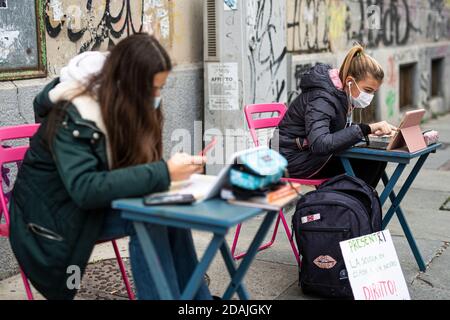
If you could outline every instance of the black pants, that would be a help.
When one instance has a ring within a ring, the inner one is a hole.
[[[386,168],[387,164],[386,162],[375,161],[362,159],[350,159],[351,164],[354,172],[357,177],[363,180],[374,188],[376,188]],[[339,157],[333,157],[318,174],[311,178],[315,179],[330,178],[345,173],[345,170]]]

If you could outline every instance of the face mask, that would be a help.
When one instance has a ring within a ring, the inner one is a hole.
[[[156,97],[154,97],[153,100],[153,106],[155,110],[160,108],[162,101],[162,97],[160,96]]]
[[[352,103],[354,107],[359,109],[363,109],[369,106],[374,98],[374,94],[369,94],[361,90],[355,81],[356,86],[360,92],[359,96],[356,98],[353,97],[351,93],[351,83],[349,83],[350,93],[350,98]]]

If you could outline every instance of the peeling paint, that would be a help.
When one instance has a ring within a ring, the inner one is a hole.
[[[140,1],[126,0],[104,0],[100,1],[80,0],[45,0],[46,21],[46,30],[49,37],[48,46],[52,53],[49,58],[50,64],[56,66],[56,70],[63,66],[70,58],[78,53],[90,50],[107,50],[125,37],[138,32],[146,32],[155,36],[168,50],[172,44],[172,14],[170,0],[144,0]]]
[[[15,43],[18,39],[20,35],[20,31],[10,31],[3,29],[0,28],[0,64],[3,64],[7,62],[8,57],[10,54],[14,49],[14,45]]]
[[[166,40],[170,38],[170,14],[168,8],[168,2],[160,0],[145,0],[143,6],[144,4],[144,13],[143,18],[144,30],[149,33],[161,38],[162,40]]]

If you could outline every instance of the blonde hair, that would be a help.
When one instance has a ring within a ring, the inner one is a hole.
[[[340,73],[339,75],[343,84],[345,82],[348,76],[354,77],[355,81],[360,81],[364,79],[369,75],[373,77],[376,81],[382,82],[384,78],[384,73],[383,69],[379,63],[373,58],[367,54],[366,54],[364,49],[361,45],[357,44],[349,51],[340,69]]]

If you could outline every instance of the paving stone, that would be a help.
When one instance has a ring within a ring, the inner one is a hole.
[[[119,267],[115,259],[110,259],[106,260],[103,260],[99,262],[89,264],[83,278],[80,290],[78,293],[78,298],[93,300],[127,300],[128,298],[127,292],[124,284],[122,278]],[[133,279],[131,275],[130,267],[128,259],[123,259],[131,284],[133,287]]]

